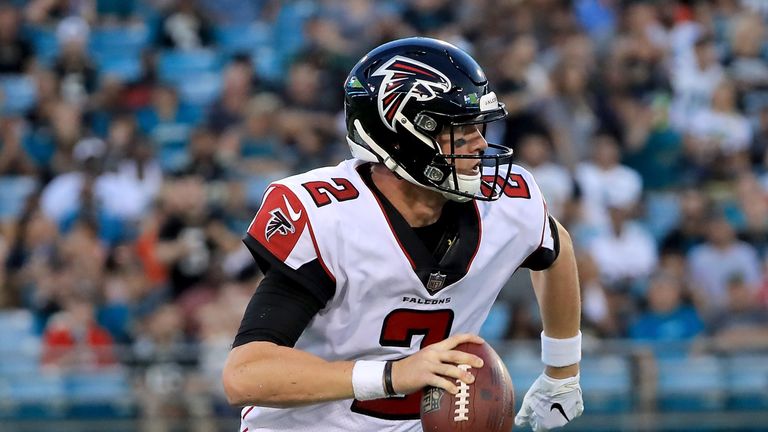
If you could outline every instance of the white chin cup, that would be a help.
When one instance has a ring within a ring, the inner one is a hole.
[[[451,175],[440,185],[443,187],[449,189],[457,190],[461,192],[469,194],[473,196],[478,195],[481,189],[481,175],[480,172],[472,175],[461,174],[457,173],[458,187],[454,184],[453,176]],[[457,202],[466,202],[472,200],[473,198],[456,194],[448,191],[441,191],[444,197]]]

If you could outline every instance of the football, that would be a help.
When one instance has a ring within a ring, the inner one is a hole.
[[[469,370],[475,376],[475,381],[470,385],[457,380],[459,391],[456,395],[435,387],[428,387],[423,390],[421,408],[421,422],[424,432],[452,432],[456,431],[489,432],[508,432],[512,430],[514,417],[514,389],[509,373],[497,353],[487,344],[463,343],[454,349],[477,355],[484,360],[484,366],[478,370],[466,365],[459,365],[460,368]]]

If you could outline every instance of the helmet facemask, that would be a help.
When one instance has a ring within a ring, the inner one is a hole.
[[[457,116],[450,116],[429,112],[424,112],[417,115],[414,122],[410,122],[403,114],[397,114],[397,126],[405,129],[397,135],[403,140],[397,147],[409,146],[423,150],[422,160],[412,160],[399,156],[396,151],[387,152],[366,133],[359,121],[353,125],[353,138],[347,137],[355,157],[369,161],[382,163],[402,178],[414,184],[439,192],[448,199],[459,202],[466,202],[473,199],[491,201],[498,199],[508,182],[507,174],[512,164],[512,149],[497,144],[487,143],[487,148],[480,153],[458,153],[457,148],[465,144],[464,136],[467,132],[485,134],[487,123],[504,118],[507,114],[502,104],[499,112],[462,118]],[[445,153],[439,140],[441,134],[448,134],[448,146],[449,152]],[[460,166],[467,167],[477,163],[477,172],[469,174],[460,172]],[[494,172],[487,172],[483,175],[484,167],[492,167]]]
[[[506,176],[512,164],[512,150],[503,146],[486,142],[486,148],[478,152],[468,152],[460,150],[463,146],[470,145],[470,140],[484,139],[487,125],[487,121],[455,119],[446,123],[441,132],[434,138],[437,154],[425,170],[425,176],[430,184],[426,187],[437,190],[448,199],[459,202],[465,202],[473,199],[491,201],[498,199],[507,184]],[[447,142],[441,143],[441,135],[447,135]],[[483,138],[474,137],[473,134],[480,134]],[[493,173],[487,172],[487,168],[493,168]],[[500,180],[500,174],[505,176],[505,180]]]

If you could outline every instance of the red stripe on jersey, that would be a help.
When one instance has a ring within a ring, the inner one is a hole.
[[[544,221],[542,229],[541,237],[540,241],[539,248],[543,245],[544,237],[548,220],[548,211],[546,203],[542,197],[542,200],[544,208]]]
[[[478,234],[477,245],[475,250],[472,256],[469,260],[466,269],[465,273],[468,273],[472,263],[477,255],[482,241],[483,227],[482,220],[478,206],[477,201],[473,200],[474,207],[475,209],[478,222]]]
[[[320,252],[311,222],[308,225],[309,231],[316,254],[319,262],[321,266],[326,273],[333,282],[336,282],[335,276],[331,272],[324,261]]]
[[[242,416],[243,421],[247,416],[255,407],[256,406],[250,406],[250,407],[246,409],[244,413],[243,412]]]

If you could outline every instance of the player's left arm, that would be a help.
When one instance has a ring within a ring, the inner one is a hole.
[[[543,431],[563,426],[583,412],[582,392],[579,383],[579,364],[581,357],[580,306],[580,292],[574,250],[570,235],[555,219],[549,218],[550,229],[560,249],[549,268],[531,272],[531,277],[541,312],[543,326],[542,339],[542,360],[545,365],[545,372],[536,380],[527,393],[516,419],[518,425],[529,424],[534,431]]]

